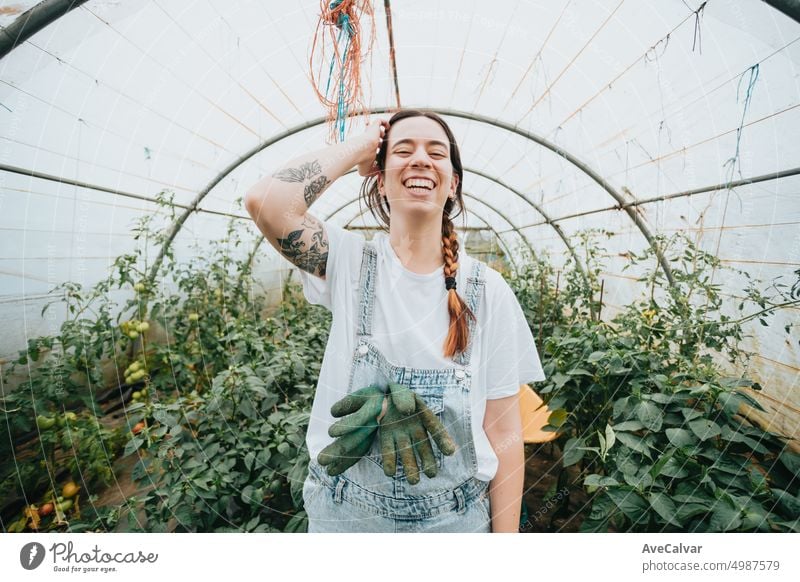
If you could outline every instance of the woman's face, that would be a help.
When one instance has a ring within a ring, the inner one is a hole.
[[[392,214],[398,211],[414,213],[433,213],[441,215],[448,196],[454,195],[458,182],[458,176],[454,174],[450,156],[450,148],[447,136],[443,128],[434,120],[420,116],[403,119],[393,124],[389,130],[384,172],[379,178],[379,187],[381,194],[387,196]]]

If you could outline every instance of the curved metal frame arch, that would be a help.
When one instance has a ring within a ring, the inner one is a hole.
[[[544,210],[537,204],[522,193],[518,191],[498,178],[493,177],[479,170],[464,168],[469,172],[491,181],[512,192],[536,209],[542,216],[547,224],[549,224],[556,232],[574,259],[576,267],[587,285],[589,284],[588,276],[577,253],[558,224],[552,220]],[[528,243],[527,238],[519,231],[519,227],[514,224],[514,230]]]
[[[610,194],[626,212],[654,250],[659,262],[671,286],[674,286],[674,279],[670,268],[665,257],[654,241],[653,236],[632,207],[625,205],[625,200],[612,186],[585,164],[564,150],[537,135],[496,119],[491,119],[481,115],[449,109],[429,109],[444,116],[458,117],[491,125],[517,134],[541,145],[561,156],[591,178]],[[325,123],[326,119],[321,117],[288,129],[276,135],[257,146],[230,164],[219,174],[197,195],[188,208],[175,222],[151,268],[149,279],[154,279],[167,250],[187,218],[197,207],[199,203],[215,186],[240,165],[262,150],[287,137],[304,130]],[[371,108],[370,113],[378,114],[393,111],[390,107]],[[525,237],[515,228],[520,236]]]
[[[483,204],[498,214],[512,227],[510,230],[514,230],[520,236],[531,253],[535,258],[536,254],[529,242],[518,230],[518,229],[514,223],[493,206],[486,202],[472,195],[468,195],[466,196]],[[330,219],[341,210],[358,200],[358,198],[354,198],[340,206],[326,217],[326,219]],[[496,235],[500,235],[494,228],[489,227]],[[478,217],[488,226],[490,225],[481,217]],[[344,227],[348,226],[353,219],[351,219]],[[345,174],[345,175],[355,172],[352,170]],[[358,216],[364,215],[362,211]]]
[[[5,29],[0,30],[0,59],[22,44],[29,38],[72,10],[84,4],[87,0],[45,0],[35,5],[20,15]]]
[[[517,266],[514,260],[513,255],[506,244],[502,239],[497,232],[480,214],[473,212],[474,216],[481,221],[485,225],[487,229],[494,233],[499,245],[503,247],[511,263],[514,272],[518,272]],[[265,239],[263,236],[259,238],[249,256],[247,262],[248,266],[252,265],[257,251],[260,246]],[[329,219],[334,214],[355,202],[355,200],[352,200],[345,205],[340,207],[332,214],[326,217],[325,220]],[[364,209],[355,217],[348,222],[348,224],[354,220],[359,216],[363,215],[367,209]]]
[[[656,244],[652,235],[633,207],[625,206],[626,200],[603,178],[587,165],[561,148],[538,135],[521,129],[515,126],[497,119],[492,120],[483,116],[451,109],[435,109],[439,114],[487,123],[516,134],[533,141],[559,155],[583,172],[593,180],[611,196],[628,215],[641,232],[653,249],[664,272],[671,286],[675,286],[674,278],[667,260]]]
[[[574,259],[576,266],[588,288],[589,284],[588,276],[577,253],[557,223],[555,223],[539,205],[517,190],[499,179],[465,165],[464,171],[480,176],[499,185],[513,193],[535,209],[556,232],[563,242]],[[509,231],[513,230],[520,236],[535,258],[536,254],[526,237],[520,231],[518,226],[504,216],[502,216],[511,227]],[[496,211],[493,207],[484,201],[479,200],[490,208]],[[350,170],[344,174],[347,175],[355,172],[355,170]],[[498,238],[500,233],[492,229]],[[344,206],[349,205],[348,201]]]
[[[513,267],[514,271],[518,273],[518,267],[506,243],[502,240],[497,232],[480,214],[473,212],[495,235],[499,243],[505,248]],[[513,226],[513,224],[499,211],[489,204],[482,201],[476,197],[465,192],[461,192],[464,196],[485,205],[491,210],[495,212],[504,220]],[[359,201],[354,199],[341,206],[327,216],[327,220],[331,218],[341,211]],[[345,229],[355,220],[364,215],[370,208],[363,208],[345,224]],[[523,238],[526,244],[533,254],[533,250],[529,245],[528,241]]]
[[[541,145],[560,155],[588,175],[609,193],[618,203],[620,208],[625,210],[653,248],[671,286],[675,285],[671,270],[665,257],[654,241],[652,235],[630,205],[618,194],[614,188],[582,162],[557,146],[538,136],[496,119],[492,120],[484,116],[448,109],[431,109],[439,114],[464,118],[492,125],[516,133]],[[0,60],[28,38],[58,19],[71,10],[83,4],[86,0],[44,0],[25,12],[7,27],[0,36]],[[224,177],[257,152],[286,136],[323,122],[318,119],[286,131],[258,146],[229,166],[208,185],[196,198],[189,209],[177,221],[154,263],[149,276],[153,278],[157,272],[165,252],[189,214],[196,209],[198,202]],[[796,0],[762,0],[767,4],[800,23],[800,2]],[[387,113],[391,108],[371,108],[371,113]],[[551,221],[547,221],[552,227],[556,225]],[[524,236],[515,228],[520,236]]]

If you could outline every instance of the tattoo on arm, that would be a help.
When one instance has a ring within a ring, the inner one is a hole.
[[[305,186],[304,195],[307,208],[309,207],[330,183],[326,176],[321,176]]]
[[[321,277],[325,276],[328,253],[328,243],[321,223],[311,215],[306,214],[305,218],[302,224],[307,229],[300,229],[290,232],[286,238],[278,238],[277,241],[280,247],[280,253],[298,267],[308,272]],[[311,242],[307,244],[309,237]]]
[[[272,176],[282,181],[290,183],[304,183],[310,180],[306,185],[304,191],[304,197],[307,208],[309,207],[331,182],[326,176],[321,175],[322,169],[318,161],[314,160],[300,165],[298,168],[287,168],[277,172]]]

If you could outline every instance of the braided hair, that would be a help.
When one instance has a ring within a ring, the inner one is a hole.
[[[406,118],[421,116],[434,120],[441,125],[447,136],[450,144],[450,158],[454,173],[459,176],[454,198],[448,198],[443,208],[442,221],[442,249],[444,260],[443,272],[450,318],[449,331],[443,347],[445,357],[450,358],[465,350],[469,342],[469,319],[475,320],[475,316],[456,290],[456,283],[458,264],[459,243],[452,219],[465,212],[461,191],[463,178],[463,168],[454,135],[444,120],[434,112],[408,109],[395,113],[389,121],[389,132],[392,124]],[[360,195],[383,230],[387,231],[390,224],[390,210],[388,201],[379,194],[377,175],[366,177],[360,189]],[[386,149],[388,130],[375,159],[380,173],[385,171]],[[450,215],[457,205],[458,213]]]

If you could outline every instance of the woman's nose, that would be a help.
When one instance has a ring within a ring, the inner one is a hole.
[[[411,161],[411,166],[417,166],[421,165],[427,167],[431,167],[432,165],[431,161],[429,156],[425,150],[421,148],[415,150],[412,156]]]

